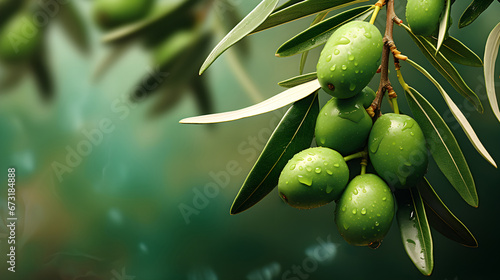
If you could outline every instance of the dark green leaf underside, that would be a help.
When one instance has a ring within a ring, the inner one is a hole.
[[[276,55],[282,57],[290,56],[313,49],[321,45],[325,44],[336,29],[344,24],[353,20],[364,20],[369,16],[373,6],[369,5],[359,7],[340,13],[325,20],[303,31],[286,42],[277,50]]]
[[[494,0],[474,0],[468,7],[464,12],[460,18],[459,21],[458,27],[461,28],[467,26],[477,19],[477,17],[487,9],[493,1]]]
[[[455,189],[462,197],[466,202],[472,206],[477,207],[478,203],[478,198],[474,181],[466,160],[458,143],[450,129],[439,114],[429,102],[418,92],[414,89],[410,87],[410,92],[406,92],[406,97],[411,110],[415,119],[422,129],[431,153],[435,161],[440,169]]]
[[[478,244],[475,238],[465,225],[449,210],[426,179],[425,179],[417,184],[418,189],[424,202],[427,216],[430,225],[446,237],[465,246],[472,247],[477,247]]]
[[[444,40],[442,47],[441,45],[440,51],[445,58],[453,62],[458,63],[464,65],[476,67],[482,67],[483,63],[481,59],[471,50],[456,38],[450,36]],[[436,45],[437,41],[434,37],[427,37],[433,43],[431,44]]]
[[[317,93],[315,93],[295,103],[287,112],[271,136],[254,166],[247,177],[233,203],[231,210],[231,214],[237,214],[253,206],[273,190],[277,185],[280,173],[288,161],[298,152],[309,147],[313,138],[315,124],[319,111],[319,106]]]
[[[282,24],[315,14],[325,11],[343,7],[353,4],[362,2],[366,2],[368,0],[305,0],[288,7],[272,13],[259,27],[252,32],[253,33],[259,32]]]
[[[415,35],[411,32],[410,28],[402,24],[401,24],[406,30],[412,39],[417,45],[421,51],[424,55],[435,68],[451,85],[475,107],[478,112],[483,113],[484,109],[478,97],[469,87],[464,81],[453,65],[440,53],[436,54],[436,49],[430,41],[424,37]]]
[[[409,190],[398,190],[396,193],[398,206],[397,215],[397,219],[403,244],[408,255],[418,270],[425,275],[430,275],[432,272],[434,264],[433,255],[433,244],[430,227],[427,220],[424,204],[420,195],[417,189],[413,188]]]

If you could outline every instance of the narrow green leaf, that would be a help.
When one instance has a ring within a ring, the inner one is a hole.
[[[302,53],[301,58],[299,70],[299,74],[302,75],[307,59],[309,51],[307,51]],[[319,23],[324,20],[328,13],[328,11],[324,12],[323,12],[317,15],[313,21],[310,26],[313,26]]]
[[[344,12],[343,12],[331,17],[326,20],[307,29],[295,36],[286,42],[277,50],[276,55],[280,57],[285,57],[290,56],[313,49],[326,43],[335,30],[346,23],[355,20],[365,20],[371,13],[373,9],[372,5],[358,7]]]
[[[207,58],[201,67],[199,73],[201,75],[223,52],[236,43],[242,39],[247,35],[254,30],[269,17],[273,10],[276,6],[279,0],[264,0],[252,11],[226,35],[212,51]]]
[[[439,197],[426,178],[417,184],[418,189],[424,202],[427,216],[430,225],[435,229],[448,238],[463,245],[470,247],[478,247],[478,244],[475,238],[465,225],[451,212]]]
[[[273,12],[276,12],[282,10],[298,3],[303,1],[305,0],[290,0],[276,8]]]
[[[476,67],[482,67],[483,63],[481,59],[471,50],[456,38],[450,36],[446,39],[445,39],[439,51],[445,58],[451,61],[464,65]],[[432,37],[427,37],[432,43],[433,45],[437,44],[437,40]]]
[[[434,84],[443,97],[453,115],[462,128],[465,133],[476,150],[491,164],[496,168],[497,166],[495,162],[491,156],[481,142],[477,136],[474,130],[470,124],[467,119],[461,111],[441,86],[425,69],[408,58],[406,61],[411,65],[421,72],[425,76]]]
[[[418,270],[423,274],[427,276],[431,274],[434,266],[433,253],[433,243],[430,228],[428,222],[423,201],[417,189],[413,188],[409,190],[397,190],[396,195],[398,206],[397,215],[397,219],[403,244],[408,255]]]
[[[36,81],[42,97],[46,102],[54,98],[54,84],[52,74],[47,60],[46,49],[42,46],[37,49],[36,53],[33,57],[30,62],[30,67]]]
[[[340,8],[357,3],[365,2],[368,0],[305,0],[290,6],[286,8],[273,13],[256,29],[251,33],[256,33],[279,25],[321,12],[325,11],[329,11]]]
[[[498,55],[498,51],[500,46],[500,22],[493,29],[489,35],[486,43],[485,50],[484,58],[485,64],[484,68],[485,84],[489,102],[496,117],[500,122],[500,112],[496,95],[494,81],[496,60]]]
[[[231,121],[265,113],[281,108],[298,100],[302,99],[321,88],[319,82],[316,78],[315,80],[293,87],[264,101],[249,107],[234,111],[188,118],[181,120],[180,123],[195,123],[199,124],[204,123],[214,123]]]
[[[291,88],[310,81],[317,79],[317,72],[313,72],[311,73],[305,74],[298,76],[279,82],[278,85],[287,88]]]
[[[439,168],[457,191],[467,203],[475,207],[478,207],[478,198],[473,178],[466,160],[459,145],[450,129],[439,114],[427,100],[414,89],[410,87],[405,93],[411,110],[415,119],[422,129],[431,153]]]
[[[403,24],[401,24],[407,31],[410,36],[420,49],[429,61],[451,85],[475,107],[478,112],[483,113],[484,110],[480,100],[477,96],[468,86],[464,81],[453,65],[440,53],[433,55],[436,53],[436,49],[432,43],[424,37],[415,35],[411,32],[410,28]]]
[[[478,16],[488,8],[493,1],[494,0],[473,0],[473,1],[464,12],[460,18],[459,21],[458,28],[462,28],[470,24],[474,21],[475,21]]]
[[[435,55],[437,55],[440,49],[445,37],[447,31],[450,18],[450,13],[451,7],[450,3],[452,2],[450,0],[446,0],[446,6],[444,12],[444,14],[439,25],[438,40]]]
[[[313,137],[315,124],[319,111],[319,106],[317,92],[295,103],[287,112],[271,136],[254,166],[247,177],[233,203],[231,210],[231,214],[237,214],[253,206],[267,195],[277,186],[280,173],[290,159],[298,152],[309,147]]]
[[[61,25],[66,34],[81,52],[87,54],[90,52],[90,40],[88,32],[86,28],[85,23],[81,15],[75,6],[74,2],[68,1],[65,5],[61,5],[61,9],[58,15],[60,20]]]

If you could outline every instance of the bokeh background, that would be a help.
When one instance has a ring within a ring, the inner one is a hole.
[[[204,58],[236,21],[255,7],[259,1],[228,0],[198,1],[171,21],[161,21],[146,31],[135,33],[130,38],[109,40],[113,28],[103,27],[95,13],[96,1],[39,1],[25,0],[21,9],[29,18],[49,4],[53,7],[45,10],[47,21],[39,30],[41,37],[34,57],[0,63],[0,183],[1,222],[0,227],[0,279],[77,279],[132,280],[177,279],[200,280],[233,279],[424,279],[406,256],[395,223],[380,248],[375,250],[349,246],[337,232],[333,219],[334,204],[301,212],[282,203],[275,191],[250,210],[234,216],[228,215],[232,201],[284,110],[234,122],[207,126],[178,124],[180,119],[202,113],[227,111],[248,106],[282,91],[276,82],[298,75],[300,57],[276,58],[273,53],[284,42],[309,25],[313,18],[307,18],[250,36],[220,57],[201,78],[195,75]],[[435,87],[419,73],[403,63],[403,73],[407,83],[418,89],[443,115],[461,145],[475,179],[481,206],[476,209],[466,205],[431,161],[428,178],[448,206],[468,227],[478,240],[479,248],[466,248],[433,232],[435,248],[435,270],[430,279],[490,279],[497,275],[498,207],[500,172],[488,164],[474,149],[450,113]],[[468,117],[485,146],[496,160],[500,162],[500,126],[487,103],[482,68],[456,66],[468,84],[483,100],[485,114],[478,114],[432,69],[402,28],[395,27],[395,41],[402,52],[430,70]],[[498,22],[499,3],[495,3],[471,26],[459,31],[455,25],[469,1],[456,1],[452,11],[454,24],[449,33],[464,42],[482,58],[488,33]],[[16,273],[7,271],[7,170],[10,166],[16,168]],[[166,7],[173,7],[182,1],[158,0],[149,13],[150,18]],[[305,72],[314,71],[319,49],[310,53]],[[409,112],[400,87],[395,85],[403,112]],[[396,12],[403,19],[406,1],[396,1]],[[383,11],[375,24],[382,30],[385,15]],[[3,21],[20,14],[0,13]],[[323,92],[320,99],[324,104],[329,97]],[[370,85],[377,88],[377,75]],[[211,191],[208,195],[203,192],[208,185]]]

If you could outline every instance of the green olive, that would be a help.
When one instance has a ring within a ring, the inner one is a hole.
[[[316,147],[304,150],[296,154],[286,165],[282,171],[279,178],[278,187],[279,193],[282,199],[291,206],[301,209],[308,209],[322,206],[327,204],[334,200],[338,199],[348,182],[349,176],[349,169],[341,154],[331,149],[322,147]]]
[[[317,145],[333,149],[345,156],[366,146],[367,140],[372,124],[372,119],[367,113],[360,100],[356,96],[349,99],[341,99],[333,98],[327,102],[325,106],[321,109],[316,122],[315,133]]]
[[[337,29],[329,39],[321,53],[317,66],[317,73],[319,81],[323,89],[329,94],[337,98],[343,99],[352,97],[359,93],[370,81],[379,67],[383,43],[381,33],[374,25],[361,21],[354,21],[346,24]]]
[[[366,108],[370,107],[376,96],[376,93],[368,86],[364,88],[363,89],[357,96],[353,97],[357,99],[364,108]]]
[[[391,186],[398,188],[406,188],[415,184],[423,177],[427,170],[428,162],[428,157],[425,138],[421,129],[417,122],[409,116],[391,113],[384,115],[377,119],[368,138],[368,145],[370,160],[378,174]]]
[[[335,215],[335,222],[339,232],[346,241],[351,245],[377,247],[390,229],[394,215],[394,210],[395,206],[393,196],[391,191],[385,182],[379,176],[372,174],[364,174],[356,177],[349,183],[336,206]]]
[[[141,19],[150,11],[152,6],[153,6],[154,0],[94,0],[93,13],[94,18],[100,27],[105,30],[109,29]]]
[[[444,9],[445,5],[445,0],[408,0],[406,8],[406,18],[409,25],[413,33],[417,35],[428,36],[432,35],[438,28],[441,15]]]
[[[5,61],[10,62],[15,62],[28,59],[34,55],[42,40],[42,31],[33,21],[32,13],[21,13],[14,16],[8,20],[0,31],[0,58]]]

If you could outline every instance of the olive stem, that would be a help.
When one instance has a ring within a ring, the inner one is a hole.
[[[366,158],[367,154],[367,152],[365,151],[360,151],[362,152],[358,152],[354,154],[352,154],[348,156],[344,157],[344,161],[346,161],[346,162],[354,159],[361,158]]]
[[[385,33],[383,39],[383,48],[381,64],[380,70],[381,76],[379,86],[376,97],[373,102],[371,106],[375,114],[372,121],[375,121],[381,114],[381,105],[383,97],[387,90],[392,89],[390,81],[389,82],[388,71],[389,57],[391,52],[391,48],[394,44],[393,39],[393,29],[394,19],[397,18],[394,9],[394,0],[387,0],[386,5],[387,14],[386,19],[386,26]]]
[[[381,9],[381,7],[377,5],[376,4],[374,11],[372,15],[369,23],[372,24],[374,24],[375,21],[379,12]]]
[[[362,175],[366,174],[366,172],[368,161],[366,157],[362,159],[361,164],[361,171],[360,175]]]
[[[393,98],[391,98],[391,101],[393,105],[393,109],[395,114],[400,114],[397,100],[397,97]]]

